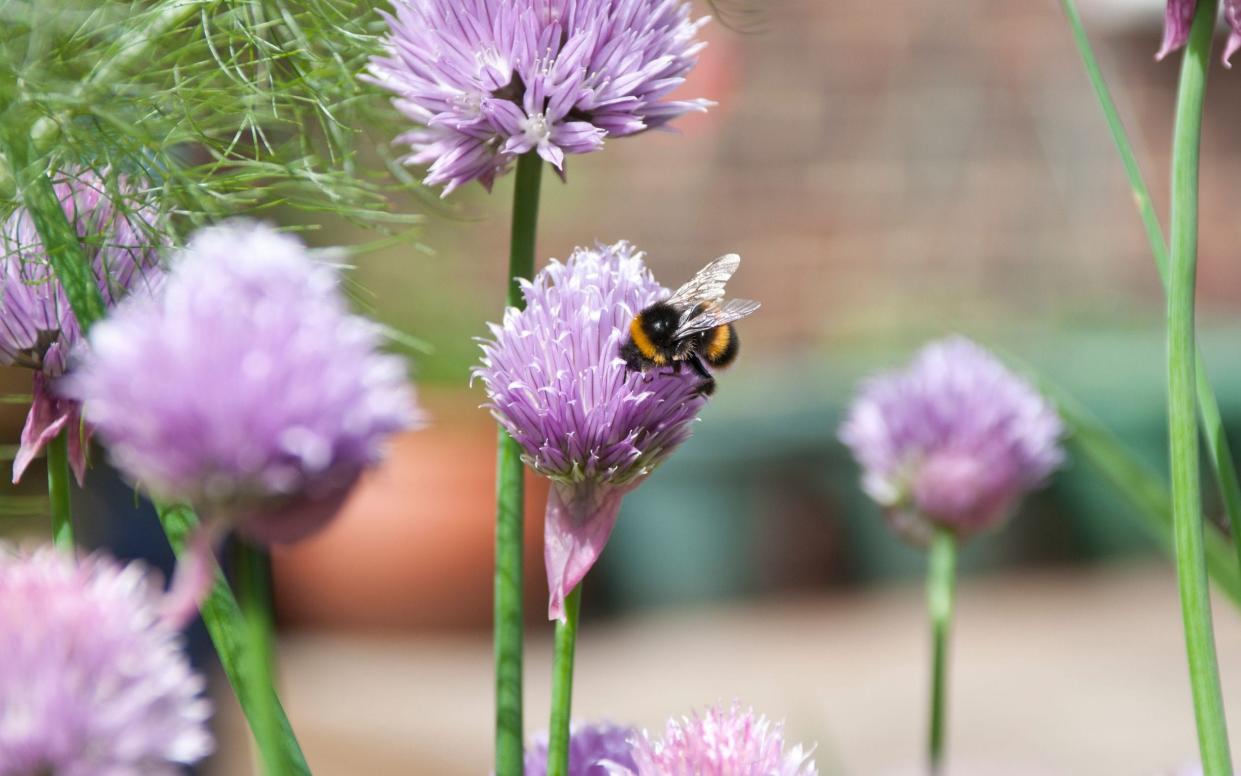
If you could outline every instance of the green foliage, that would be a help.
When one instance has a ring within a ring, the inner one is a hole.
[[[288,206],[388,229],[409,227],[418,217],[390,212],[386,194],[397,185],[408,188],[411,182],[388,153],[402,121],[380,91],[357,79],[370,56],[380,48],[384,23],[371,1],[341,0],[0,0],[0,117],[8,131],[8,169],[0,170],[0,195],[13,200],[13,151],[43,169],[60,170],[73,164],[111,174],[137,174],[150,183],[149,199],[166,207],[178,232],[222,216]],[[29,149],[12,147],[23,137]],[[377,155],[360,162],[360,153]]]

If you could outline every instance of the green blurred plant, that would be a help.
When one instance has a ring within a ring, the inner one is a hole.
[[[74,165],[112,173],[139,174],[149,185],[144,198],[162,203],[180,232],[211,219],[285,205],[385,228],[415,225],[418,215],[391,212],[386,194],[397,185],[417,191],[391,155],[388,142],[397,130],[385,97],[356,77],[379,46],[383,20],[366,4],[345,0],[104,0],[0,0],[0,114],[11,143],[28,140],[28,149],[19,153],[46,170]],[[0,174],[0,193],[11,207],[17,195],[13,156]],[[384,164],[359,164],[360,150],[372,149]]]
[[[1072,0],[1062,0],[1077,44],[1129,176],[1165,289],[1167,300],[1168,395],[1173,553],[1176,563],[1191,686],[1203,769],[1207,776],[1222,776],[1233,772],[1218,668],[1207,579],[1209,560],[1200,493],[1198,415],[1206,429],[1212,460],[1241,554],[1241,534],[1238,529],[1238,497],[1232,458],[1220,429],[1218,407],[1206,379],[1195,337],[1195,297],[1198,226],[1198,179],[1205,88],[1219,0],[1202,0],[1196,4],[1179,77],[1172,147],[1170,241],[1166,250],[1135,160]]]

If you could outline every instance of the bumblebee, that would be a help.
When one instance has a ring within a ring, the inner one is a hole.
[[[702,395],[711,395],[715,387],[715,378],[704,362],[714,368],[724,367],[735,361],[740,343],[732,323],[751,314],[759,308],[759,302],[741,299],[723,300],[726,283],[739,266],[740,256],[730,253],[709,263],[667,299],[648,306],[636,315],[629,326],[629,336],[619,352],[630,369],[644,373],[668,365],[678,374],[686,364],[703,379],[698,390]]]

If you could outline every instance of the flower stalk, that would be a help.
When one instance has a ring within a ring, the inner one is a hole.
[[[931,775],[936,776],[943,771],[947,710],[946,706],[947,664],[949,638],[953,613],[957,543],[951,531],[936,527],[930,546],[927,585],[927,600],[932,632],[932,680],[930,704],[928,747],[929,768]]]
[[[68,434],[80,432],[76,427],[68,427],[48,443],[47,451],[48,486],[53,542],[58,549],[68,552],[73,552],[74,544],[74,534],[70,502],[70,471],[68,451]]]
[[[524,465],[521,459],[521,446],[501,427],[498,442],[496,538],[494,593],[495,688],[496,696],[495,764],[497,776],[522,776],[524,753],[523,692],[522,660],[523,642]],[[519,280],[532,278],[533,274],[541,178],[543,162],[535,152],[529,152],[519,158],[516,170],[510,248],[509,281],[506,294],[507,306],[524,307]]]
[[[552,687],[552,699],[548,738],[548,761],[547,776],[568,776],[572,690],[575,651],[580,613],[582,587],[579,583],[565,598],[565,618],[557,622],[555,630]]]
[[[1124,167],[1134,201],[1142,221],[1161,282],[1167,291],[1169,257],[1165,238],[1148,188],[1143,178],[1135,153],[1083,26],[1075,0],[1061,0],[1074,39]],[[1231,528],[1231,535],[1239,569],[1241,569],[1241,484],[1224,429],[1218,402],[1210,382],[1202,354],[1197,352],[1196,384],[1199,417],[1207,451]]]
[[[286,763],[285,773],[297,776],[310,776],[311,772],[272,685],[255,676],[253,671],[255,650],[250,640],[246,620],[226,580],[217,567],[214,571],[215,582],[201,605],[201,614],[226,676],[233,688],[241,708],[255,736],[263,761]],[[179,559],[188,553],[191,537],[199,527],[198,517],[188,507],[157,505],[158,515],[174,551]],[[262,716],[266,707],[277,722],[278,737],[268,737]]]
[[[1171,217],[1171,254],[1167,300],[1169,433],[1174,542],[1189,669],[1204,776],[1221,776],[1232,773],[1228,739],[1216,655],[1204,552],[1204,527],[1199,489],[1198,432],[1196,421],[1195,293],[1198,225],[1198,175],[1205,86],[1219,0],[1199,1],[1181,68],[1172,149]]]
[[[259,686],[276,688],[274,679],[275,651],[270,555],[266,551],[239,539],[235,549],[236,573],[242,611],[247,627],[247,637],[251,646],[248,652],[249,669]],[[280,741],[280,718],[274,693],[261,693],[257,699],[256,710],[262,739],[268,741]],[[286,751],[278,747],[268,747],[261,751],[266,776],[288,776],[294,772]]]

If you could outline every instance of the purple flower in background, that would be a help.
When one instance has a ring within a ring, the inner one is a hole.
[[[1197,0],[1167,0],[1163,43],[1155,58],[1162,60],[1173,51],[1182,48],[1187,42],[1197,6]],[[1241,0],[1223,0],[1224,17],[1228,24],[1230,32],[1223,57],[1224,66],[1231,67],[1231,57],[1241,46]]]
[[[888,511],[897,530],[920,544],[935,524],[963,537],[994,526],[1008,514],[1022,495],[1041,484],[1064,458],[1058,442],[1064,430],[1055,409],[1027,383],[1010,372],[988,352],[967,339],[956,337],[927,345],[907,369],[875,377],[864,384],[839,434],[863,469],[863,489]]]
[[[643,308],[668,294],[645,267],[642,254],[624,242],[591,250],[578,248],[565,264],[554,260],[531,281],[521,281],[526,309],[508,308],[501,326],[491,325],[492,340],[482,342],[484,358],[473,374],[484,382],[493,416],[522,447],[527,465],[552,480],[545,520],[545,560],[550,594],[549,618],[562,618],[564,596],[573,590],[596,561],[610,535],[624,495],[639,485],[690,433],[690,424],[706,401],[697,392],[699,380],[688,369],[684,374],[652,373],[645,375],[628,369],[619,354],[633,316]]]
[[[249,538],[262,543],[296,541],[328,521],[364,468],[378,459],[387,436],[413,425],[419,417],[402,359],[378,351],[383,338],[377,325],[348,311],[335,268],[315,260],[298,240],[257,223],[237,222],[199,231],[175,259],[170,275],[158,294],[134,295],[91,331],[89,352],[65,382],[65,394],[84,403],[85,419],[94,426],[118,468],[161,500],[195,504],[215,520],[226,520]]]
[[[213,743],[206,724],[210,711],[203,678],[194,673],[182,650],[179,632],[159,616],[161,593],[138,564],[122,566],[100,555],[78,560],[47,547],[23,557],[0,545],[0,733],[0,775],[97,776],[101,774],[144,774],[174,776],[212,751]]]
[[[21,444],[14,461],[13,482],[17,482],[33,459],[62,431],[68,433],[70,461],[80,484],[85,476],[85,432],[81,425],[78,403],[57,398],[49,386],[66,371],[68,353],[80,337],[80,329],[63,290],[52,269],[30,214],[24,208],[14,211],[0,227],[3,266],[0,279],[0,364],[24,366],[34,370],[34,398],[21,437]],[[68,170],[54,182],[54,190],[70,222],[76,228],[106,303],[112,305],[132,287],[155,283],[162,274],[159,265],[158,212],[151,206],[142,204],[129,180],[121,175],[110,189],[102,176],[92,171]]]
[[[604,723],[583,724],[576,723],[571,726],[568,763],[568,776],[611,776],[620,768],[631,770],[637,767],[633,759],[631,741],[636,735],[635,729]],[[524,762],[524,776],[547,776],[548,736],[544,733],[535,737],[527,749]]]
[[[655,741],[645,732],[634,740],[633,755],[636,776],[817,776],[817,770],[809,752],[798,745],[786,752],[782,726],[734,702],[727,708],[716,706],[702,714],[671,720],[667,723],[662,740]]]
[[[427,185],[445,185],[444,194],[473,179],[489,188],[517,156],[533,149],[563,175],[564,155],[600,150],[606,137],[629,135],[664,125],[687,111],[703,111],[712,103],[702,100],[667,100],[664,96],[683,83],[704,44],[696,36],[707,19],[691,20],[689,4],[680,0],[394,0],[395,16],[385,14],[390,30],[386,53],[373,59],[366,79],[396,94],[393,105],[420,127],[397,139],[413,148],[405,162],[428,166]]]

